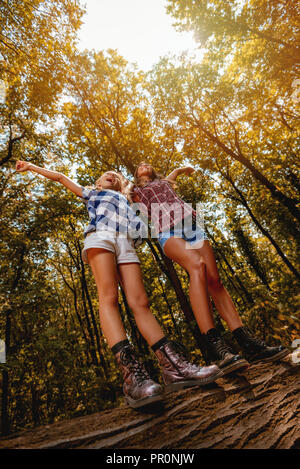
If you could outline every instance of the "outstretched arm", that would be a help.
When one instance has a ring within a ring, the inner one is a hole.
[[[180,168],[176,169],[169,174],[165,179],[171,182],[175,182],[178,176],[182,174],[192,174],[195,170],[194,168],[190,167],[182,167],[184,168]]]
[[[20,172],[29,171],[35,172],[44,176],[49,179],[56,181],[60,183],[77,195],[77,196],[82,197],[82,187],[63,174],[56,171],[48,170],[27,162],[23,161],[17,161],[16,166],[16,170]]]

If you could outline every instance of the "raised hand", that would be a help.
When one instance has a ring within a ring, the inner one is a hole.
[[[185,167],[184,169],[185,173],[189,175],[190,174],[194,173],[195,171],[196,170],[192,167]]]
[[[16,170],[20,172],[28,171],[29,170],[33,172],[41,175],[47,178],[60,183],[77,195],[77,196],[82,197],[82,189],[81,185],[80,185],[61,173],[60,172],[46,169],[25,161],[17,161],[16,166]]]
[[[16,170],[20,172],[27,171],[30,169],[30,163],[25,161],[17,161],[16,166]]]

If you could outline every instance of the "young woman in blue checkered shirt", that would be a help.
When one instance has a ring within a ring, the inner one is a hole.
[[[127,338],[125,329],[118,308],[118,283],[120,282],[124,290],[128,303],[132,310],[139,330],[156,355],[161,366],[164,383],[168,391],[196,385],[205,385],[215,380],[223,374],[216,365],[202,367],[190,363],[174,343],[166,338],[159,324],[150,309],[142,278],[139,260],[134,247],[134,234],[130,235],[130,229],[125,232],[126,218],[129,227],[139,223],[134,212],[130,208],[126,198],[121,194],[123,179],[121,175],[113,171],[106,172],[97,180],[95,189],[84,188],[61,173],[45,169],[24,161],[18,161],[16,165],[17,172],[32,171],[60,183],[86,202],[90,219],[90,223],[85,232],[83,259],[90,264],[95,280],[99,296],[99,310],[101,327],[109,346],[115,355],[122,372],[124,381],[123,388],[126,400],[130,406],[138,408],[162,400],[162,387],[152,380],[143,365],[138,359]]]

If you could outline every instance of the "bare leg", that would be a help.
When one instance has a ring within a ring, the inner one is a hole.
[[[110,348],[117,343],[127,338],[124,326],[118,308],[118,277],[117,268],[115,260],[115,256],[112,252],[102,249],[91,248],[87,252],[89,262],[94,275],[99,297],[99,311],[101,328]]]
[[[150,309],[147,295],[144,287],[140,265],[137,263],[127,263],[125,264],[119,264],[118,267],[120,281],[123,287],[128,303],[132,310],[139,330],[150,346],[151,346],[164,337],[164,333]]]
[[[166,255],[181,265],[190,274],[190,297],[192,306],[197,322],[202,333],[206,335],[208,354],[212,362],[216,361],[224,374],[249,366],[247,362],[239,356],[232,353],[216,330],[211,309],[211,303],[209,299],[207,282],[205,257],[201,255],[199,247],[193,249],[187,248],[187,243],[184,239],[170,238],[166,241],[165,250]],[[204,273],[204,279],[202,273],[203,265],[205,266]],[[211,294],[215,292],[210,291]]]
[[[204,241],[203,246],[195,251],[203,258],[206,266],[207,276],[208,290],[220,315],[228,325],[231,331],[244,325],[238,313],[230,296],[220,280],[217,266],[213,250],[208,241]]]
[[[189,273],[190,279],[190,285],[189,289],[191,305],[198,325],[202,333],[206,333],[210,329],[215,327],[212,314],[210,307],[210,302],[208,294],[206,272],[206,268],[204,260],[197,250],[186,249],[187,244],[185,240],[178,238],[171,237],[167,241],[164,248],[166,255],[184,268]]]
[[[208,384],[220,377],[220,371],[215,365],[207,367],[199,367],[191,364],[179,353],[171,342],[167,341],[156,349],[154,351],[157,357],[161,367],[166,390],[173,391],[189,386]],[[147,296],[143,285],[142,276],[139,264],[119,264],[120,279],[126,294],[127,299],[133,311],[138,327],[150,346],[157,344],[157,342],[164,338],[164,334],[154,316],[150,310]]]
[[[137,357],[133,349],[129,346],[120,346],[120,341],[127,340],[125,329],[119,313],[118,304],[118,277],[119,277],[114,254],[108,250],[92,248],[87,251],[89,260],[95,279],[99,295],[100,309],[99,307],[101,328],[111,349],[116,344],[119,349],[112,350],[123,376],[123,391],[127,402],[130,407],[139,408],[162,400],[162,389],[160,385],[152,380],[144,367]]]

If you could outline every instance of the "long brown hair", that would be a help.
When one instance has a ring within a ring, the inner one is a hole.
[[[142,160],[136,168],[136,169],[134,173],[134,187],[142,187],[146,184],[144,183],[142,183],[140,179],[137,174],[138,174],[138,170],[140,166],[144,164],[148,164],[150,167],[151,165],[152,173],[150,177],[151,181],[153,181],[157,179],[160,180],[166,180],[166,177],[162,175],[162,174],[155,171],[151,164],[143,161]],[[168,181],[174,189],[176,187],[176,183],[172,182],[173,181]]]
[[[142,187],[144,184],[140,180],[140,179],[137,174],[138,174],[138,170],[141,165],[148,164],[151,166],[152,172],[151,176],[150,177],[151,181],[153,181],[156,179],[164,179],[164,176],[154,170],[154,168],[150,164],[144,161],[143,161],[139,163],[139,164],[136,168],[134,175],[134,185],[137,187]]]

